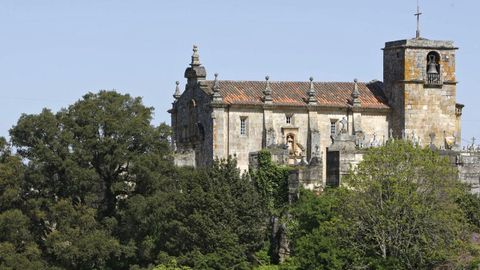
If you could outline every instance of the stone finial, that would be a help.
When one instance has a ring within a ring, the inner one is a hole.
[[[266,82],[266,86],[263,92],[264,96],[263,99],[264,103],[272,103],[273,100],[272,95],[272,90],[270,86],[269,77],[270,76],[266,76],[265,78]]]
[[[315,95],[316,95],[316,89],[315,91],[313,80],[314,80],[313,77],[311,77],[309,78],[310,82],[310,88],[307,93],[308,94],[308,98],[307,103],[310,104],[316,104],[317,102]]]
[[[191,58],[191,60],[192,60],[190,65],[193,67],[194,66],[199,66],[201,65],[199,59],[198,47],[197,45],[193,45],[193,54]]]
[[[173,97],[176,99],[174,100],[178,100],[179,99],[181,95],[179,87],[180,82],[178,81],[175,82],[176,86],[175,91]]]
[[[360,93],[358,87],[358,80],[356,79],[354,79],[354,88],[351,95],[352,99],[352,105],[355,107],[359,107],[361,106],[361,102],[359,96],[360,98]]]
[[[193,53],[191,57],[191,62],[190,67],[189,67],[185,70],[184,77],[188,79],[187,84],[187,88],[194,86],[200,81],[205,80],[207,75],[205,67],[202,66],[199,60],[198,47],[195,45],[193,45]]]
[[[213,88],[213,96],[212,94],[213,101],[218,102],[224,101],[221,95],[220,94],[220,88],[218,78],[218,73],[216,73],[214,74],[215,78]]]

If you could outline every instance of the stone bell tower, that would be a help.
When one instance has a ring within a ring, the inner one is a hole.
[[[387,42],[384,49],[384,89],[392,110],[390,126],[393,132],[393,136],[397,138],[406,137],[423,145],[433,144],[438,147],[452,148],[456,144],[460,144],[460,118],[462,105],[456,103],[455,53],[457,49],[451,41],[428,40],[420,37],[417,29],[417,37],[413,39]]]

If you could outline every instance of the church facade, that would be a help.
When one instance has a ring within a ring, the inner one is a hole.
[[[384,72],[383,81],[359,82],[355,80],[348,82],[319,82],[311,78],[302,82],[273,81],[268,77],[259,81],[239,81],[221,80],[216,73],[213,80],[207,80],[207,71],[200,63],[198,48],[194,46],[191,64],[185,71],[186,84],[182,93],[178,81],[171,113],[173,133],[172,140],[176,152],[175,163],[181,166],[207,166],[216,158],[237,157],[239,169],[248,170],[251,154],[266,148],[285,148],[285,164],[309,164],[313,158],[320,162],[322,181],[326,179],[327,153],[336,139],[341,137],[350,139],[356,149],[378,146],[393,138],[409,139],[421,146],[429,145],[438,149],[455,149],[461,143],[461,117],[463,105],[456,102],[455,53],[457,49],[451,41],[437,41],[418,38],[388,42],[383,49],[384,59]]]

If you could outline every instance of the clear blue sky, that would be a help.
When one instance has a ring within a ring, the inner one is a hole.
[[[155,108],[155,124],[165,121],[169,124],[169,115],[166,111],[170,108],[176,79],[184,85],[183,73],[190,60],[192,43],[199,46],[201,60],[211,79],[217,71],[222,79],[245,80],[262,80],[267,73],[274,80],[307,80],[312,75],[316,81],[350,81],[354,78],[364,81],[375,79],[382,80],[382,46],[388,41],[415,37],[416,22],[414,15],[416,0],[387,1],[383,0],[337,0],[333,1],[303,0],[245,0],[241,1],[213,0],[164,0],[30,0],[0,0],[0,136],[7,136],[9,130],[22,113],[39,113],[44,106],[56,111],[74,102],[87,92],[103,89],[112,89],[135,96],[142,96],[145,104]],[[473,136],[480,137],[480,88],[477,83],[480,78],[480,29],[478,25],[479,0],[421,0],[421,7],[424,14],[421,19],[422,36],[431,39],[454,40],[459,49],[457,56],[458,102],[466,105],[463,116],[463,138],[465,144]]]

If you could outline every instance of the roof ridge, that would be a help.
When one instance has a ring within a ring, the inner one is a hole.
[[[220,79],[217,81],[222,82],[239,82],[237,83],[252,82],[264,83],[267,81],[263,80],[220,80]],[[312,83],[331,83],[333,84],[338,83],[348,83],[352,84],[355,82],[351,81],[315,81]],[[310,82],[308,81],[275,81],[269,80],[270,83],[306,83],[310,84]],[[367,82],[358,81],[359,84],[367,84],[377,82],[382,82],[378,80],[376,80],[375,79]],[[214,82],[214,80],[203,80],[206,82]]]

